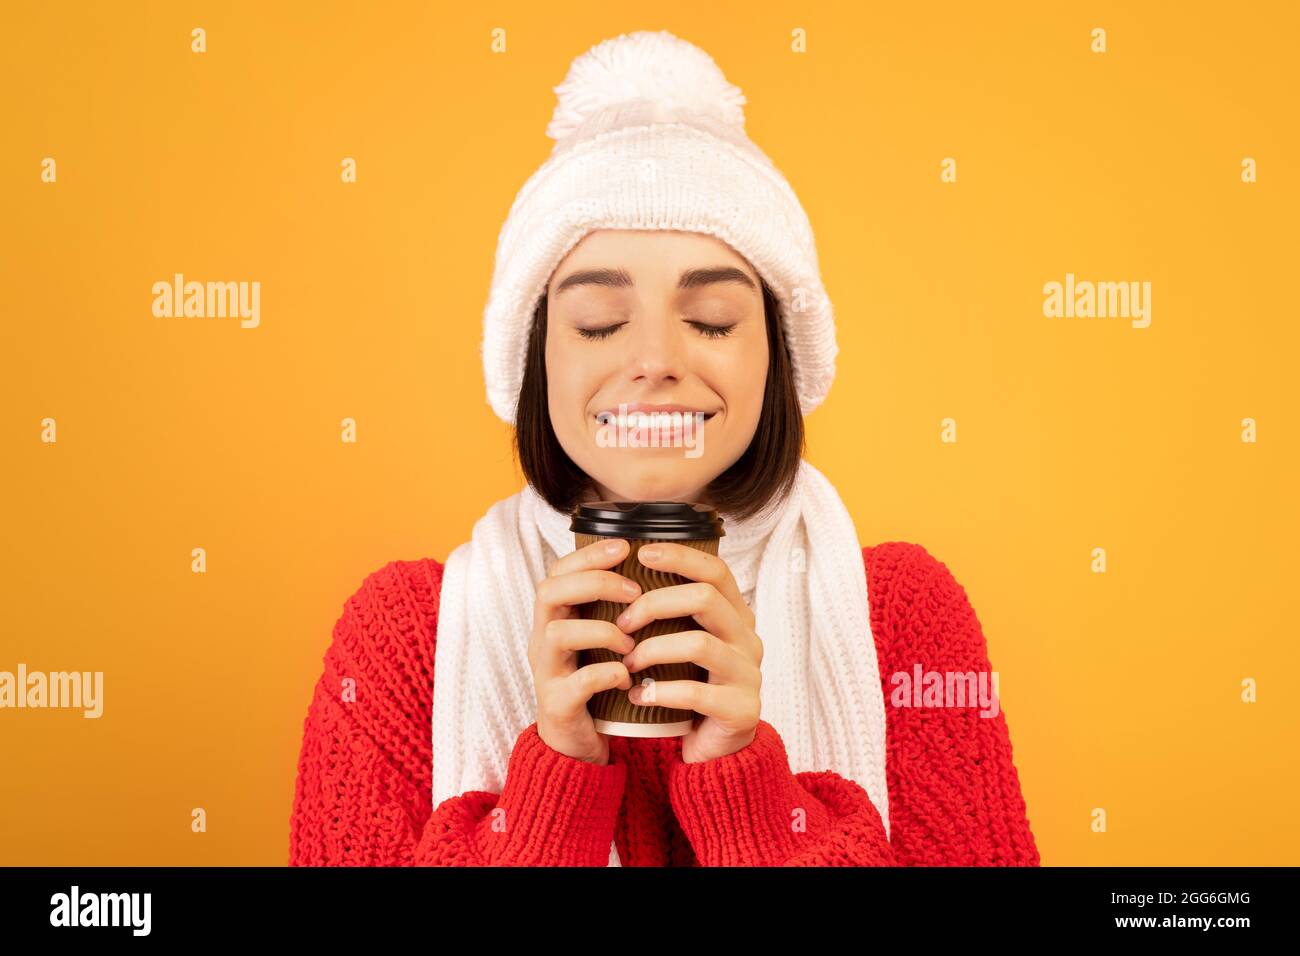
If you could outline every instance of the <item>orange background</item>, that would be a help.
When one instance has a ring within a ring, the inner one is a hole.
[[[341,604],[368,573],[394,558],[447,557],[489,505],[520,487],[506,429],[487,408],[477,350],[497,233],[518,188],[550,152],[544,130],[569,61],[598,41],[630,30],[666,28],[706,49],[748,97],[747,130],[791,180],[813,223],[842,348],[835,389],[809,421],[809,457],[839,488],[863,542],[919,541],[963,582],[985,629],[1034,831],[1046,864],[1297,864],[1300,835],[1292,824],[1297,783],[1297,602],[1295,225],[1297,221],[1296,6],[1277,4],[756,4],[381,4],[6,4],[0,64],[3,311],[0,421],[6,524],[0,669],[104,671],[104,717],[63,710],[0,711],[0,864],[284,864],[301,726]],[[226,319],[153,318],[151,285],[178,272],[197,280],[261,281],[261,327]],[[1081,279],[1152,282],[1152,322],[1044,318],[1042,285],[1069,272]],[[342,158],[357,158],[358,183],[340,182]],[[1090,53],[1091,29],[1107,29],[1108,52]],[[207,548],[207,574],[190,572],[193,547]],[[1092,548],[1107,548],[1108,573],[1090,571]],[[191,808],[207,809],[207,833],[190,832]],[[957,159],[958,182],[940,183],[942,158]],[[1240,181],[1244,156],[1258,160],[1258,183]],[[1258,443],[1240,441],[1242,418],[1257,419]],[[57,419],[57,444],[39,441],[44,417]],[[357,419],[358,443],[340,442],[343,418]],[[207,29],[207,53],[190,52],[193,27]],[[1240,702],[1244,677],[1258,681],[1258,703]],[[57,160],[57,183],[39,181],[45,156]],[[1107,810],[1108,832],[1091,832],[1092,808]],[[492,28],[506,29],[507,52],[490,52]],[[945,417],[957,420],[958,442],[939,441]],[[789,50],[796,27],[807,30],[808,53]]]

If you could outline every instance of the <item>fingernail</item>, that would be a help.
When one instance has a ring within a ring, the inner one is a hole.
[[[640,555],[645,558],[653,560],[659,558],[662,553],[661,549],[657,547],[647,547],[640,550]]]
[[[614,541],[606,544],[605,549],[608,554],[613,555],[619,553],[622,547],[622,543],[618,541]]]
[[[621,627],[627,627],[630,620],[629,612],[624,611],[617,619],[617,624]]]
[[[623,590],[630,595],[634,595],[638,593],[639,588],[634,582],[628,581],[623,582]]]

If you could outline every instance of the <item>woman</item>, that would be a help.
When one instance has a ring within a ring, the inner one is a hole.
[[[520,192],[502,229],[484,326],[483,357],[490,405],[512,426],[526,487],[492,506],[448,560],[393,561],[371,574],[344,606],[306,722],[293,812],[290,863],[297,865],[1038,865],[1003,713],[915,694],[904,685],[920,672],[988,677],[986,645],[965,593],[945,567],[919,546],[898,542],[861,548],[844,505],[827,479],[803,459],[803,416],[823,401],[834,375],[835,334],[807,218],[786,181],[743,131],[743,97],[704,52],[668,33],[638,32],[604,42],[573,62],[549,128],[556,149]],[[612,569],[628,556],[626,540],[575,549],[569,513],[582,500],[705,501],[725,518],[717,557],[668,542],[637,559],[690,582],[645,593]],[[598,734],[586,705],[592,694],[613,687],[702,715],[684,737],[628,738]],[[708,682],[663,681],[632,691],[636,672],[651,664],[690,660],[708,670]],[[631,655],[632,634],[651,620],[693,616],[699,629],[647,639]],[[629,605],[617,624],[579,619],[573,608],[601,598]],[[578,668],[577,650],[600,646],[627,656]],[[635,416],[641,411],[686,413],[670,427]],[[629,423],[651,447],[626,441]]]

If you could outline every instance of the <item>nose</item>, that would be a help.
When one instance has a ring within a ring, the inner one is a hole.
[[[679,330],[671,317],[660,315],[647,317],[643,322],[635,323],[638,327],[637,334],[628,338],[630,349],[627,365],[630,380],[651,389],[666,383],[670,384],[681,382],[685,376],[685,351]]]

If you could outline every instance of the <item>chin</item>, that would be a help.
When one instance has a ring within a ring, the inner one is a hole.
[[[637,474],[630,476],[623,474],[618,477],[629,480],[612,481],[599,475],[593,475],[599,483],[615,494],[614,500],[637,501],[666,501],[673,500],[692,501],[700,489],[707,485],[711,478],[702,474],[696,474],[693,469],[683,469],[679,463],[670,468],[659,469],[643,464],[629,463],[629,467],[636,469]]]

